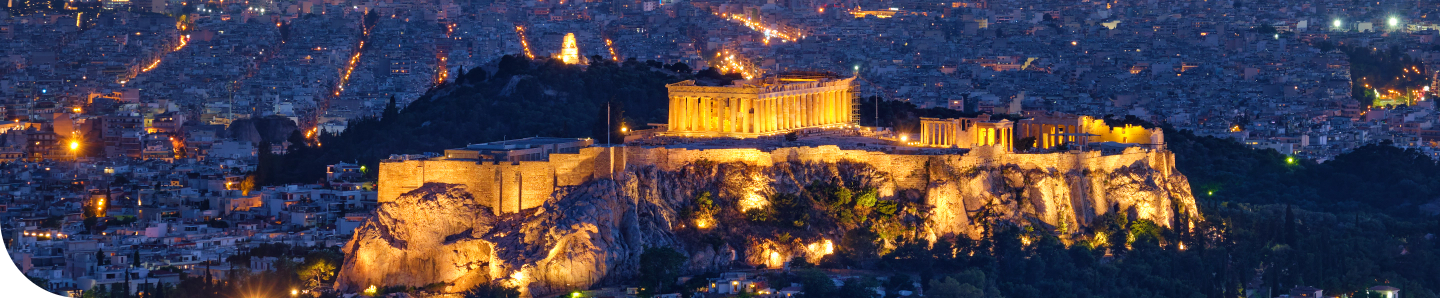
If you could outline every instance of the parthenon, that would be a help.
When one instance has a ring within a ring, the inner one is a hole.
[[[852,124],[852,78],[843,78],[832,75],[781,75],[781,76],[735,81],[729,86],[701,86],[690,80],[667,85],[670,99],[668,125],[666,134],[681,136],[720,136],[746,138],[785,133],[796,129],[840,126]]]

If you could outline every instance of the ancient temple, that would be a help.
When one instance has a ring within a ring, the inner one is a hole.
[[[1000,146],[1008,150],[1014,147],[1013,122],[1005,119],[992,120],[989,115],[981,115],[973,118],[920,118],[920,134],[916,142],[925,146],[954,148],[970,148],[982,146]]]
[[[1133,124],[1117,123],[1113,126],[1104,120],[1082,115],[1047,112],[1027,112],[1017,121],[1001,119],[992,119],[990,115],[983,114],[976,117],[944,118],[921,118],[919,136],[913,143],[920,146],[950,148],[972,148],[982,146],[1000,146],[1006,150],[1012,150],[1022,143],[1026,147],[1051,149],[1062,146],[1087,146],[1093,143],[1110,142],[1120,144],[1135,144],[1153,147],[1163,145],[1163,130],[1156,128],[1148,128]]]
[[[852,78],[845,78],[830,74],[786,74],[777,76],[746,80],[737,80],[726,86],[703,86],[689,80],[667,85],[670,98],[668,124],[666,135],[687,136],[719,136],[744,138],[787,133],[795,129],[845,126],[852,124],[853,95]]]

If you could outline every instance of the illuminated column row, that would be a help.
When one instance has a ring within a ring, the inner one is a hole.
[[[978,135],[975,146],[1001,146],[1007,150],[1013,148],[1013,134],[1012,128],[1000,127],[991,127],[989,128],[981,128],[976,130],[977,137]]]
[[[679,132],[766,133],[808,127],[849,122],[852,105],[847,91],[837,90],[755,98],[731,97],[718,98],[706,96],[670,96],[669,101],[670,110],[668,114],[669,130]]]

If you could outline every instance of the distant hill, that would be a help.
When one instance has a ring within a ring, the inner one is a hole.
[[[1398,216],[1420,216],[1422,209],[1417,207],[1440,199],[1440,168],[1433,159],[1418,150],[1397,148],[1387,141],[1363,146],[1323,163],[1291,157],[1269,149],[1256,150],[1230,139],[1197,136],[1190,132],[1167,129],[1165,133],[1168,148],[1176,153],[1176,167],[1189,177],[1197,198],[1203,201],[1219,202],[1224,201],[1263,204],[1291,204],[1311,210],[1323,210],[1332,212],[1381,211]]]

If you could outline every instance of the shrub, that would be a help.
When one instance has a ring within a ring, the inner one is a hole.
[[[897,202],[889,200],[885,200],[876,202],[874,211],[881,214],[885,217],[893,216],[897,214],[899,207]]]

